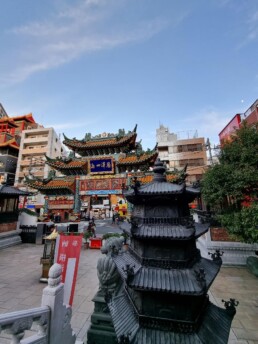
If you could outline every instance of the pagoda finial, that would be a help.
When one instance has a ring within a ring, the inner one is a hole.
[[[134,133],[136,133],[137,129],[137,124],[136,124],[133,130]]]
[[[166,178],[164,174],[166,170],[166,167],[165,167],[163,162],[159,159],[161,158],[157,158],[156,162],[155,162],[153,170],[154,174],[153,181],[158,182],[156,181],[161,182],[166,181]]]

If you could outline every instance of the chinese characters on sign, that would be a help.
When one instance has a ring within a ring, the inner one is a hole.
[[[90,159],[90,173],[113,173],[113,159],[111,158],[108,158],[104,159]]]
[[[64,300],[66,304],[72,305],[74,295],[76,279],[77,275],[80,253],[82,242],[82,235],[74,235],[70,234],[69,236],[65,235],[60,235],[57,250],[58,248],[57,255],[57,263],[61,265],[62,269],[62,281],[64,284]]]

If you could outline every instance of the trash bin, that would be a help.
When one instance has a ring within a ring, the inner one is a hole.
[[[72,233],[78,233],[78,224],[70,224],[69,227],[69,232]]]

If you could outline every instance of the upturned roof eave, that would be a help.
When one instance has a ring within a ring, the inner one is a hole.
[[[0,195],[18,196],[27,196],[31,193],[23,190],[20,190],[17,188],[11,186],[1,185],[0,188]]]
[[[70,170],[75,169],[73,170],[83,169],[85,166],[85,170],[86,172],[86,167],[87,163],[86,163],[79,165],[75,166],[77,165],[70,165],[63,163],[57,162],[59,163],[55,162],[45,162],[50,166],[56,168],[54,169],[63,170]]]
[[[86,141],[74,139],[72,140],[68,138],[64,135],[65,139],[63,142],[65,145],[71,148],[81,150],[90,150],[105,148],[114,148],[124,146],[128,144],[131,140],[135,141],[137,133],[133,132],[131,133],[126,135],[120,139],[116,140],[113,139],[113,142],[108,143],[110,144],[105,144],[105,140],[102,141]],[[96,144],[97,142],[101,142],[100,144]]]
[[[181,271],[174,268],[168,269],[160,267],[148,266],[141,266],[137,259],[127,251],[113,258],[122,279],[126,280],[125,266],[130,263],[130,265],[134,266],[134,273],[127,282],[130,287],[136,290],[140,290],[144,292],[150,292],[150,291],[167,293],[179,295],[205,295],[210,286],[216,277],[221,267],[222,261],[215,261],[202,257],[192,266]],[[196,272],[199,268],[203,268],[205,272],[205,284],[201,284],[197,279]],[[161,285],[159,279],[164,277],[163,281],[167,280],[166,284]],[[178,277],[181,282],[178,282]]]
[[[210,342],[210,338],[215,343],[226,344],[228,341],[231,324],[235,314],[227,310],[214,305],[209,301],[201,324],[197,329],[189,333],[172,331],[156,328],[149,328],[145,327],[139,323],[139,315],[136,309],[132,307],[124,291],[122,294],[111,299],[108,303],[110,313],[115,330],[117,338],[121,338],[123,335],[127,336],[129,332],[129,343],[134,344],[155,344],[157,343],[156,339],[159,338],[159,343],[175,343],[202,344]],[[220,319],[220,321],[214,321],[214,319]]]
[[[140,165],[147,162],[151,162],[156,156],[157,158],[158,152],[156,152],[148,156],[144,156],[146,157],[144,159],[140,157],[138,159],[131,161],[123,161],[127,159],[125,158],[121,158],[121,160],[118,160],[117,165],[117,166],[132,165]]]

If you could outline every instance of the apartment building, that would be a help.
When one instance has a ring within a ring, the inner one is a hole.
[[[246,121],[248,125],[252,125],[258,122],[258,99],[243,113],[239,113],[234,116],[222,130],[218,135],[219,135],[220,143],[222,145],[226,142],[231,140],[231,136],[235,131],[241,127],[243,121]]]
[[[21,139],[18,159],[15,180],[15,186],[19,187],[21,190],[32,191],[36,190],[28,190],[28,187],[24,183],[24,176],[34,176],[40,178],[47,178],[50,170],[50,168],[45,162],[45,155],[52,158],[62,156],[64,152],[64,148],[54,129],[50,128],[39,127],[35,129],[22,130]],[[28,197],[28,205],[35,205],[35,208],[42,208],[44,201],[44,197],[38,194],[38,195]]]
[[[161,125],[156,131],[156,139],[158,146],[159,158],[166,163],[167,169],[173,171],[174,169],[181,170],[187,165],[187,171],[188,175],[187,179],[187,183],[191,184],[200,179],[204,173],[207,166],[207,158],[205,140],[203,137],[198,137],[197,133],[192,134],[189,132],[187,132],[187,138],[178,138],[178,135],[174,133],[170,133],[168,127],[163,127],[165,126]]]

